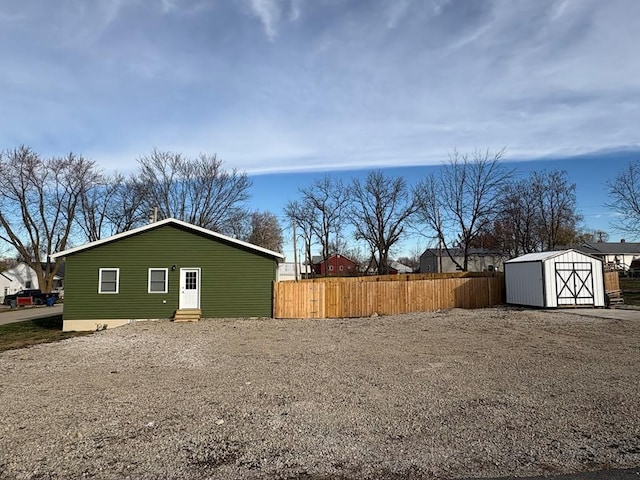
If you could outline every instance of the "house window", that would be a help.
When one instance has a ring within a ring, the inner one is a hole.
[[[333,265],[329,265],[328,269],[329,271],[333,271],[334,268]]]
[[[119,291],[119,268],[101,268],[99,271],[99,288],[98,293],[105,294],[117,294]]]
[[[28,279],[25,283],[25,289],[31,289],[32,287],[32,282],[29,280]]]
[[[344,268],[341,264],[339,267],[339,271],[343,271],[344,269]]]
[[[150,268],[148,275],[148,293],[167,293],[168,289],[168,268]]]

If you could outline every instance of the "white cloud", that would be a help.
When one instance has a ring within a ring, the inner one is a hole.
[[[301,11],[301,0],[291,0],[291,4],[289,14],[289,20],[293,22],[297,21],[300,17],[302,12]]]
[[[35,146],[63,145],[91,156],[92,150],[128,166],[132,152],[145,153],[154,146],[192,152],[216,152],[235,166],[254,171],[439,163],[450,149],[507,148],[509,158],[567,155],[639,145],[635,124],[640,123],[640,59],[635,53],[640,35],[633,19],[640,17],[640,2],[479,0],[465,2],[400,0],[393,2],[244,0],[240,3],[191,0],[155,0],[152,10],[142,1],[101,0],[94,2],[71,0],[55,7],[32,0],[7,0],[0,9],[0,44],[11,46],[0,51],[0,61],[6,74],[0,77],[0,102],[4,113],[0,123],[0,147],[22,142]],[[256,32],[270,40],[256,43]]]
[[[409,8],[413,1],[414,0],[397,0],[390,3],[387,9],[387,28],[395,28],[400,20],[404,18],[409,12]]]
[[[250,0],[250,4],[253,14],[259,18],[263,25],[267,37],[272,41],[276,38],[278,31],[278,26],[281,17],[281,13],[279,3],[277,0]]]

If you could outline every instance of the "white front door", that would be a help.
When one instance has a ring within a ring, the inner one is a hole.
[[[180,290],[179,309],[187,309],[191,308],[196,309],[200,308],[200,268],[180,268]]]

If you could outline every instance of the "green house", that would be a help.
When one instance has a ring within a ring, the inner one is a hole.
[[[52,258],[64,257],[66,262],[63,331],[93,330],[123,325],[134,321],[155,319],[182,318],[193,319],[217,317],[271,317],[273,309],[273,283],[277,278],[278,263],[283,261],[283,255],[173,218],[170,218],[54,254]]]

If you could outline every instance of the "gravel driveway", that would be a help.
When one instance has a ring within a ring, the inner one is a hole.
[[[307,320],[214,319],[186,325],[165,321],[140,323],[62,342],[0,353],[0,478],[201,479],[420,479],[542,474],[640,466],[640,322],[581,317],[562,313],[501,308],[470,311],[461,310],[359,319]]]

